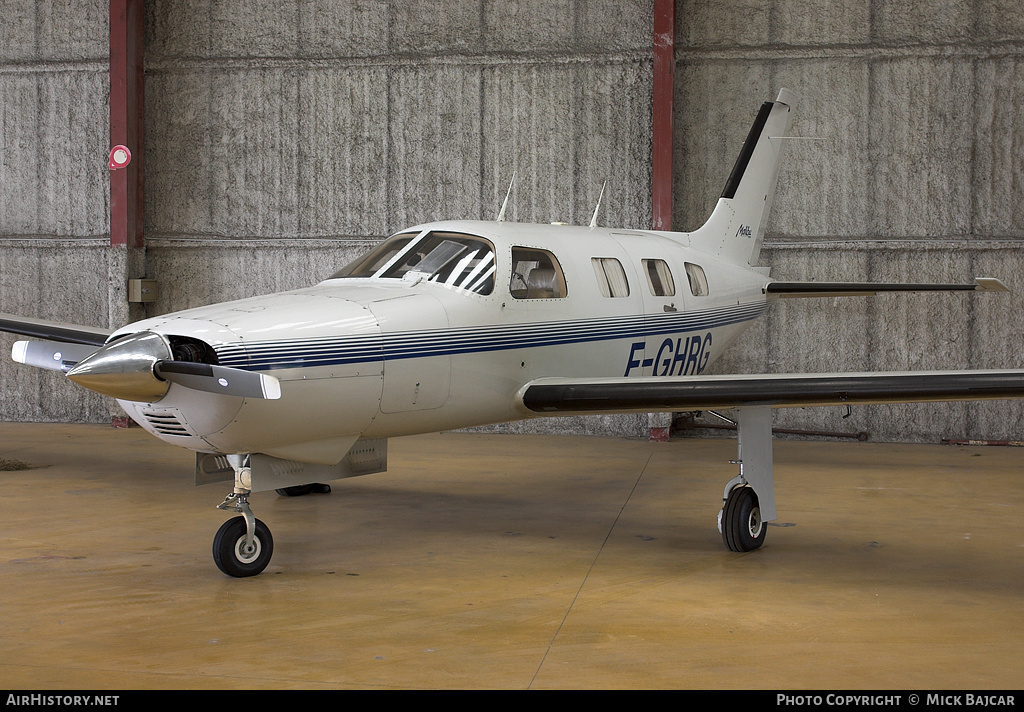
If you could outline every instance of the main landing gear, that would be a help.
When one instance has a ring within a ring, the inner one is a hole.
[[[219,569],[227,575],[239,578],[258,575],[268,566],[273,553],[273,539],[269,529],[262,521],[255,518],[249,506],[248,497],[251,492],[251,472],[248,455],[229,455],[228,459],[235,473],[235,485],[233,490],[217,508],[225,510],[232,510],[242,515],[228,520],[218,530],[213,543],[213,558]]]
[[[740,468],[740,473],[726,485],[723,495],[723,506],[718,515],[718,526],[727,549],[736,552],[748,552],[761,547],[766,539],[767,522],[777,519],[774,495],[771,419],[771,408],[766,406],[737,408],[738,458],[735,462]]]
[[[279,496],[292,497],[304,496],[310,494],[328,494],[332,491],[330,485],[319,483],[309,483],[311,484],[299,485],[276,489],[275,491]]]

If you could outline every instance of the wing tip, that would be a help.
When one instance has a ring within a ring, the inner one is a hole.
[[[982,292],[1010,292],[1009,288],[998,278],[978,277],[975,280],[975,290]]]

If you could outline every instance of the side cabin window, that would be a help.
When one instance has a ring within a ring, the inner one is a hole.
[[[564,298],[567,293],[564,275],[558,262],[553,254],[544,250],[521,247],[512,247],[512,270],[509,287],[511,296],[517,299],[541,299]]]
[[[592,263],[600,292],[605,297],[628,297],[630,292],[628,282],[623,268],[620,262],[614,258],[592,258]]]
[[[478,237],[453,232],[433,231],[419,237],[414,233],[404,233],[393,236],[363,257],[358,259],[336,273],[330,278],[365,278],[372,277],[410,281],[426,280],[483,295],[492,293],[494,285],[495,261],[494,247],[487,241]]]
[[[644,259],[642,261],[650,291],[653,296],[675,296],[675,291],[674,280],[670,269],[668,265],[664,260],[656,259]]]
[[[707,296],[709,293],[708,283],[703,269],[698,265],[691,263],[684,263],[684,267],[687,275],[691,292],[693,296]]]

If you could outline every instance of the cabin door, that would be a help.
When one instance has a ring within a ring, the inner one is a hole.
[[[448,400],[450,388],[451,356],[447,353],[448,331],[448,315],[441,303],[430,295],[413,294],[372,302],[369,307],[381,328],[384,360],[383,389],[381,399],[381,411],[386,414],[440,408]]]

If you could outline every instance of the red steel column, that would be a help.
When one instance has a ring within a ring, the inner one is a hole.
[[[654,0],[653,90],[652,210],[653,228],[657,230],[671,230],[673,175],[673,120],[674,74],[675,8],[675,0]]]
[[[133,158],[126,168],[110,171],[111,245],[141,248],[144,244],[143,224],[144,194],[144,75],[143,68],[144,46],[144,25],[143,0],[110,0],[110,99],[110,147],[121,144],[128,147]]]
[[[671,231],[673,175],[673,121],[674,75],[675,0],[654,0],[653,86],[652,177],[652,225],[655,230]],[[649,438],[653,441],[669,441],[671,428],[671,414],[649,414]]]

